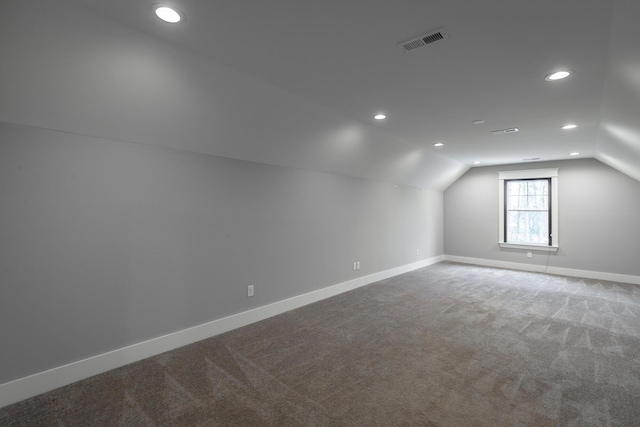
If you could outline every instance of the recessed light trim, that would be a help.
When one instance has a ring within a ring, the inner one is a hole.
[[[577,156],[581,154],[578,152],[572,152],[568,154],[571,156]]]
[[[577,125],[575,124],[567,124],[563,126],[562,125],[561,129],[566,130],[568,130],[577,128]]]
[[[552,81],[564,79],[572,74],[571,71],[563,70],[548,74],[545,78],[546,81]]]
[[[444,146],[444,143],[440,142],[432,144],[436,147],[439,147]]]
[[[157,17],[165,22],[175,24],[184,21],[184,15],[180,11],[173,7],[167,5],[161,4],[156,4],[152,7]]]
[[[484,124],[485,122],[485,120],[474,120],[472,123],[472,124],[477,125]]]
[[[476,165],[481,164],[481,162],[479,161],[474,161],[473,164]]]
[[[374,115],[374,119],[378,120],[382,120],[386,119],[386,115],[381,113]]]

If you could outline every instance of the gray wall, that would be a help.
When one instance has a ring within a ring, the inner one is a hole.
[[[0,123],[0,275],[2,282],[0,304],[0,383],[128,345],[383,270],[443,254],[442,193],[353,178],[240,161],[149,146],[116,142]],[[246,285],[254,283],[256,296],[246,298]],[[352,271],[352,261],[361,261],[361,271]]]
[[[565,161],[521,164],[491,167],[472,168],[444,192],[444,215],[445,254],[493,260],[543,265],[565,268],[640,276],[640,183],[594,159],[578,159]],[[559,168],[559,238],[560,248],[557,254],[549,255],[536,252],[528,259],[525,251],[500,249],[498,244],[498,171],[550,168]]]

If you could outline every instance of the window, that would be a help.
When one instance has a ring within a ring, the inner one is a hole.
[[[557,251],[558,247],[557,182],[558,176],[557,169],[545,169],[541,170],[532,170],[499,172],[499,243],[501,247],[526,249],[531,250]]]
[[[505,219],[504,223],[505,231],[505,242],[510,243],[541,244],[551,245],[552,237],[550,231],[551,215],[550,202],[550,179],[530,179],[526,180],[505,180]]]

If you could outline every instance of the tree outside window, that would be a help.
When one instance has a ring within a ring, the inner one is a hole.
[[[507,243],[541,244],[548,245],[552,244],[550,235],[551,223],[550,196],[551,178],[539,179],[505,180],[505,239]]]

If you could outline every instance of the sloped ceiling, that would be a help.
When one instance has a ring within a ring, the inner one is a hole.
[[[271,164],[342,174],[419,187],[443,190],[477,161],[482,165],[516,163],[528,159],[553,160],[569,158],[568,152],[580,151],[582,157],[594,157],[640,180],[640,123],[635,119],[640,108],[640,35],[632,18],[640,15],[639,5],[630,0],[583,0],[519,2],[505,0],[373,1],[244,0],[240,1],[180,0],[169,1],[184,12],[187,21],[176,26],[160,22],[151,12],[152,0],[5,0],[0,18],[0,121]],[[402,52],[397,43],[441,26],[447,29],[449,38],[409,53]],[[563,67],[575,71],[569,79],[545,83],[544,76]],[[492,136],[492,130],[518,126],[520,133]],[[579,128],[562,132],[560,126],[571,121]],[[386,112],[388,119],[375,122],[373,114]]]
[[[640,26],[637,21],[640,16],[640,2],[633,0],[617,0],[615,5],[608,57],[608,67],[601,105],[600,126],[596,147],[596,158],[614,168],[640,181]]]

